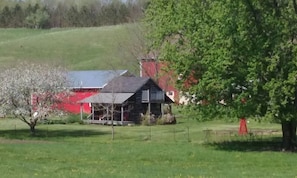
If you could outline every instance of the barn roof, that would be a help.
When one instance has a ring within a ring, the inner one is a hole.
[[[137,77],[135,76],[131,77],[123,76],[119,76],[110,81],[101,91],[103,93],[134,93],[137,91],[145,84],[150,80],[152,80],[148,77]]]
[[[131,97],[134,93],[99,93],[84,99],[78,102],[81,103],[94,103],[111,104],[121,104],[123,103]]]
[[[124,75],[130,73],[126,70],[85,70],[83,71],[70,71],[67,76],[69,83],[69,87],[72,88],[87,88],[91,89],[96,88],[102,88],[111,80],[115,77]]]

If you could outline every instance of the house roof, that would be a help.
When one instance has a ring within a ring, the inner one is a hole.
[[[152,80],[148,77],[134,77],[136,76],[131,77],[123,76],[119,76],[110,81],[101,91],[101,93],[134,93],[137,91],[145,84],[150,80]]]
[[[78,102],[81,103],[94,103],[111,104],[121,104],[123,103],[131,97],[134,93],[99,93],[84,99]]]
[[[79,101],[79,103],[105,103],[121,104],[127,100],[146,84],[147,82],[151,80],[153,82],[152,78],[147,77],[123,76],[119,76],[110,81],[99,93]],[[164,92],[165,99],[165,103],[171,103],[173,102]],[[156,86],[158,86],[157,83]],[[161,87],[160,90],[162,90]]]
[[[69,87],[72,88],[92,88],[90,89],[97,88],[102,88],[111,80],[115,77],[124,75],[130,73],[126,70],[87,70],[83,71],[72,71],[68,72],[67,76],[69,83]]]

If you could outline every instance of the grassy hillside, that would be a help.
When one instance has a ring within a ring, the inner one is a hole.
[[[26,60],[26,61],[43,62],[63,65],[71,70],[102,69],[128,69],[133,72],[138,71],[138,66],[136,58],[132,55],[130,46],[133,32],[131,33],[132,25],[119,25],[117,26],[112,26],[92,28],[57,29],[44,30],[28,29],[0,29],[0,68],[6,67],[14,64],[19,61]]]

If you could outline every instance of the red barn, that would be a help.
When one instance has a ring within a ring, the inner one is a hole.
[[[149,77],[153,78],[162,89],[166,92],[167,96],[175,102],[179,102],[179,91],[175,88],[175,83],[177,79],[176,75],[171,71],[166,71],[166,63],[164,62],[158,62],[154,59],[142,59],[140,62],[140,76],[143,77]]]
[[[186,96],[181,94],[181,93],[177,88],[175,84],[178,79],[178,75],[172,71],[168,71],[167,67],[167,63],[162,61],[162,62],[158,61],[153,58],[149,58],[147,59],[141,59],[140,64],[140,76],[143,77],[149,77],[153,78],[162,89],[166,92],[167,96],[171,98],[175,103],[181,104],[185,104],[189,102],[189,97]],[[198,83],[198,79],[197,81],[193,76],[190,76],[185,82],[183,86],[183,87],[187,88],[192,85]]]
[[[63,111],[71,113],[76,114],[80,113],[81,109],[81,107],[78,101],[91,96],[100,92],[100,91],[109,81],[118,76],[122,76],[131,75],[127,70],[87,70],[85,71],[70,71],[67,76],[69,83],[69,87],[71,92],[58,107],[62,109]],[[81,105],[84,113],[91,113],[91,107],[89,103],[85,103]]]

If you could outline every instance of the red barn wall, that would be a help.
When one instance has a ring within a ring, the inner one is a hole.
[[[73,90],[70,95],[65,98],[63,102],[59,106],[63,111],[71,113],[76,114],[80,113],[80,106],[81,104],[77,102],[83,99],[93,95],[99,92],[98,89],[80,89],[78,90]],[[86,113],[90,114],[91,112],[91,108],[89,104],[88,103],[84,103],[82,104],[83,110],[83,112]]]
[[[177,76],[172,72],[167,72],[165,71],[166,67],[166,63],[162,62],[157,62],[154,60],[142,60],[141,63],[141,76],[146,77],[150,77],[154,79],[161,88],[165,91],[166,91],[167,95],[176,102],[180,101],[179,100],[179,93],[175,86],[175,81],[178,79],[174,76]],[[170,96],[168,92],[172,92],[174,94]]]

